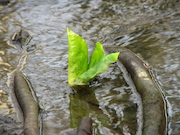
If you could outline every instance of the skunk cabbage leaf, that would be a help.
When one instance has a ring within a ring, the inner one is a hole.
[[[116,62],[119,54],[119,52],[115,53],[113,53],[106,56],[105,56],[92,67],[78,77],[77,78],[74,83],[78,85],[83,85],[89,82],[90,81],[96,76],[106,71],[111,63],[112,63]]]
[[[105,55],[103,48],[101,43],[99,42],[96,43],[96,47],[91,55],[89,63],[88,62],[88,47],[86,41],[81,37],[69,29],[67,27],[68,41],[68,81],[69,85],[73,86],[78,85],[84,85],[91,81],[94,77],[106,71],[111,63],[112,63],[116,62],[118,58],[119,52],[110,54],[106,56]]]
[[[88,67],[88,49],[86,41],[81,37],[72,31],[68,28],[67,27],[68,41],[68,82],[72,87],[73,85],[73,83],[77,77],[81,75],[83,73],[87,71]]]
[[[90,60],[88,68],[89,70],[91,68],[99,62],[105,55],[102,45],[100,42],[97,42],[96,45],[96,47],[93,52],[90,58]]]

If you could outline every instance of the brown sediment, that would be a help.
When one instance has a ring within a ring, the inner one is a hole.
[[[25,78],[21,71],[16,71],[14,77],[14,91],[15,95],[23,113],[24,121],[24,134],[27,135],[39,135],[40,133],[38,123],[38,121],[39,107],[37,103],[34,99],[32,95],[31,90],[29,86],[29,84]]]
[[[122,63],[125,68],[130,75],[138,93],[140,94],[142,101],[143,123],[142,130],[142,134],[145,135],[166,135],[167,133],[167,121],[166,104],[165,100],[160,88],[157,85],[150,73],[150,71],[148,65],[138,57],[132,52],[129,50],[125,49],[121,49],[118,47],[107,47],[105,48],[107,52],[113,52],[119,50],[120,54],[118,58],[120,63]]]

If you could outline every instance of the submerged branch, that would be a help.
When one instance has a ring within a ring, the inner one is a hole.
[[[92,135],[92,119],[90,117],[86,116],[82,118],[79,124],[77,132],[77,135]]]
[[[167,133],[167,122],[166,103],[164,97],[161,90],[159,88],[154,80],[151,75],[150,72],[149,66],[132,52],[126,49],[120,49],[116,47],[105,47],[106,51],[111,53],[114,51],[120,51],[119,60],[119,62],[123,64],[127,71],[130,75],[135,86],[137,90],[137,91],[140,95],[141,96],[143,109],[142,108],[143,115],[143,119],[142,134],[145,135],[166,135]]]
[[[24,121],[24,134],[27,135],[39,135],[40,133],[38,124],[38,120],[39,108],[38,104],[33,97],[32,93],[31,92],[31,88],[30,90],[29,84],[25,78],[25,76],[19,71],[15,71],[14,82],[14,91],[15,95],[23,113]]]

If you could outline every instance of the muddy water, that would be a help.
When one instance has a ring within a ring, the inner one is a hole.
[[[27,76],[31,83],[38,99],[42,111],[43,135],[59,135],[74,134],[76,130],[77,124],[82,116],[89,115],[94,121],[93,125],[95,134],[106,134],[111,135],[115,134],[134,135],[139,131],[139,119],[135,118],[139,115],[138,111],[140,102],[133,88],[126,83],[119,68],[113,65],[94,82],[90,86],[88,90],[73,96],[67,82],[67,44],[66,25],[85,38],[89,44],[90,52],[94,47],[95,42],[101,41],[105,45],[119,46],[128,48],[141,56],[153,67],[155,76],[163,90],[169,104],[168,108],[169,118],[168,132],[172,135],[178,135],[180,132],[180,86],[180,61],[180,24],[179,0],[142,1],[138,0],[134,1],[119,1],[113,0],[109,1],[103,0],[80,0],[76,1],[70,0],[56,0],[52,1],[48,0],[34,1],[30,0],[18,1],[14,1],[4,6],[0,6],[0,134],[21,134],[22,130],[22,120],[17,116],[18,109],[11,99],[12,77],[12,72],[18,68],[22,68],[23,73]],[[11,46],[6,43],[11,39],[12,35],[21,29],[25,29],[33,37],[30,43],[29,51],[19,50],[17,46]]]

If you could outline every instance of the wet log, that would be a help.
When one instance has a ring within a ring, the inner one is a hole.
[[[105,48],[108,53],[111,52],[115,52],[120,51],[120,54],[118,58],[120,63],[124,66],[131,77],[134,84],[138,93],[139,93],[142,100],[142,104],[143,108],[142,109],[143,115],[143,119],[142,134],[145,135],[166,135],[167,133],[167,122],[166,103],[164,97],[160,88],[159,88],[154,80],[155,80],[151,75],[149,67],[146,62],[143,61],[132,52],[129,50],[125,49],[121,49],[118,47],[107,47]]]
[[[25,76],[20,71],[16,71],[14,77],[14,92],[21,109],[23,113],[24,121],[24,134],[27,135],[39,135],[40,133],[39,129],[38,122],[39,106],[38,105],[34,98],[33,98],[31,90],[29,86],[29,84],[25,78]]]
[[[82,118],[79,124],[77,132],[77,135],[92,135],[92,119],[90,117],[86,116]]]

